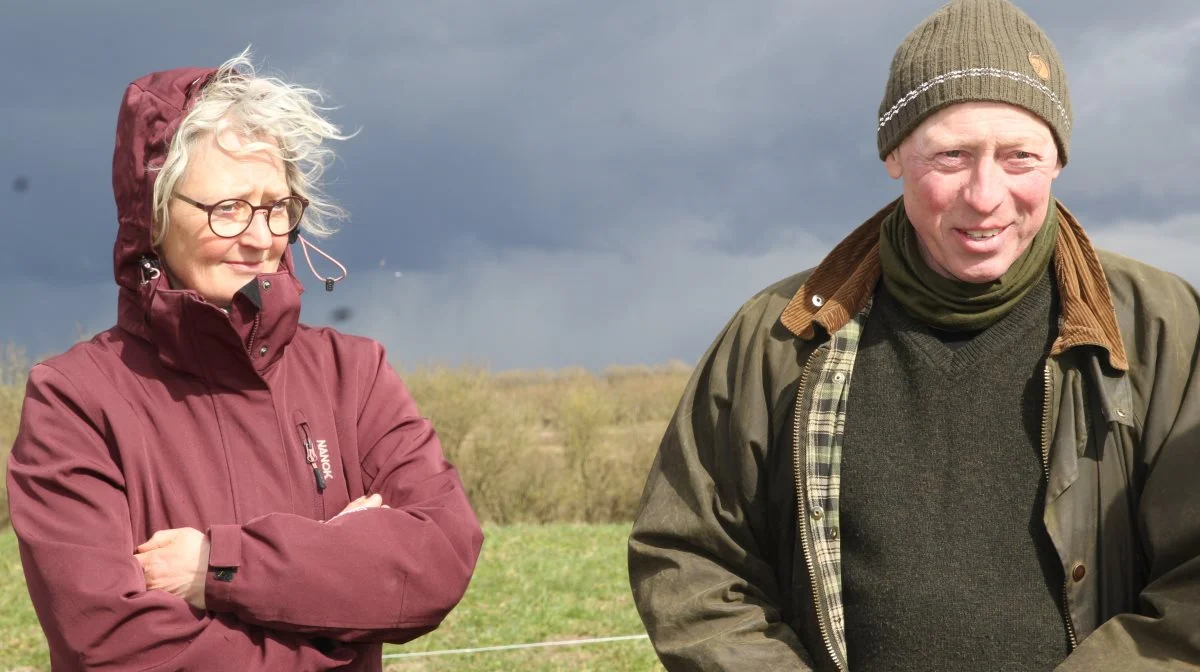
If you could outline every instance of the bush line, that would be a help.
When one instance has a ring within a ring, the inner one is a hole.
[[[431,419],[449,460],[458,468],[476,512],[484,522],[501,524],[567,522],[603,523],[632,521],[648,468],[690,373],[690,366],[676,361],[663,366],[611,367],[598,374],[582,369],[495,372],[470,364],[421,366],[401,375],[424,415]],[[12,344],[0,348],[0,456],[5,464],[17,431],[29,362],[24,350]],[[0,479],[0,529],[9,523],[5,483]]]

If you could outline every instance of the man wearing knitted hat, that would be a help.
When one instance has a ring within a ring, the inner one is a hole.
[[[1200,310],[1200,297],[1186,282],[1146,265],[1094,249],[1077,220],[1051,194],[1051,185],[1067,162],[1073,116],[1060,56],[1042,30],[1008,0],[953,0],[918,25],[897,49],[876,125],[880,157],[904,194],[848,236],[816,268],[776,283],[746,303],[707,352],[688,385],[649,476],[628,546],[634,599],[659,656],[669,670],[1200,670]]]

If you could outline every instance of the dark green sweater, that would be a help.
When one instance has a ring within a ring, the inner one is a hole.
[[[1061,610],[1061,568],[1041,522],[1044,485],[1040,438],[1044,400],[1043,362],[1054,335],[1054,291],[1049,272],[1007,317],[965,340],[917,323],[882,287],[864,331],[853,374],[841,466],[842,566],[849,665],[856,672],[884,670],[1050,670],[1068,655],[1068,642]]]

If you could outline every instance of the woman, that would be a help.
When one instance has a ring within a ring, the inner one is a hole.
[[[377,342],[298,324],[301,291],[288,242],[306,244],[299,229],[321,236],[337,211],[315,185],[331,153],[321,142],[344,137],[317,113],[311,90],[256,75],[244,53],[217,69],[181,69],[147,75],[128,86],[118,119],[113,178],[120,226],[113,257],[119,294],[117,326],[33,368],[17,439],[11,452],[8,493],[28,587],[49,644],[53,669],[380,670],[382,642],[404,642],[434,629],[463,595],[483,539],[458,476]]]

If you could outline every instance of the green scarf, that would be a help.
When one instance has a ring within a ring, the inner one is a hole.
[[[1037,283],[1052,260],[1055,249],[1059,224],[1055,202],[1052,198],[1045,221],[1027,249],[999,280],[985,283],[968,283],[944,277],[929,268],[921,255],[917,235],[908,218],[902,200],[881,225],[880,250],[883,280],[886,288],[910,314],[933,327],[950,331],[979,331],[995,323],[1011,311]]]

